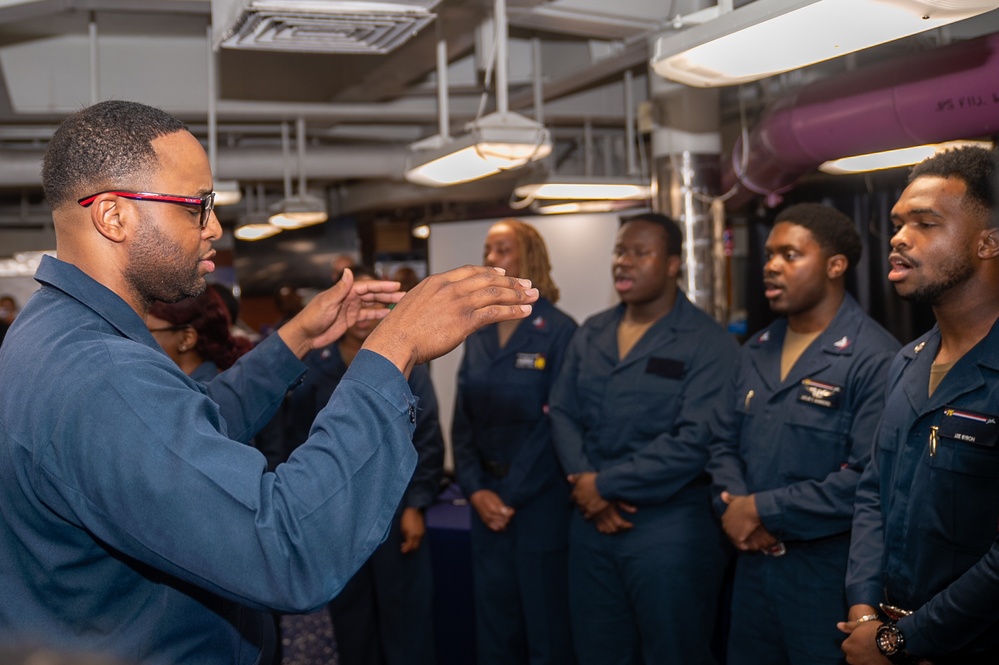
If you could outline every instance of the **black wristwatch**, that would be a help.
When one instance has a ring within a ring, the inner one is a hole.
[[[880,653],[893,663],[904,665],[908,665],[918,662],[915,658],[905,651],[905,637],[895,623],[884,623],[878,627],[876,635],[876,644]]]

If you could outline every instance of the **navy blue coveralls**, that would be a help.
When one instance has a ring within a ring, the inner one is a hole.
[[[268,635],[273,636],[273,620],[265,611],[305,612],[326,605],[382,541],[417,460],[411,441],[417,417],[412,392],[398,369],[378,353],[360,351],[329,404],[318,414],[311,438],[271,474],[259,451],[244,444],[267,422],[306,368],[277,335],[270,336],[206,386],[186,376],[158,345],[137,313],[120,297],[72,265],[46,256],[35,273],[42,286],[23,308],[0,350],[0,575],[0,634],[7,640],[44,643],[63,649],[106,653],[126,662],[255,665],[269,657]]]
[[[532,317],[521,322],[505,346],[500,348],[495,324],[482,329],[467,338],[457,383],[457,394],[452,436],[457,479],[467,497],[482,489],[492,490],[516,512],[504,532],[494,532],[472,511],[471,544],[473,559],[478,665],[573,663],[569,633],[566,549],[570,490],[552,449],[548,405],[549,393],[577,324],[543,297],[534,304]]]
[[[597,488],[603,498],[637,505],[637,514],[621,513],[635,528],[606,536],[574,510],[570,528],[570,592],[573,638],[581,664],[681,663],[692,665],[713,662],[710,646],[718,596],[727,560],[723,535],[711,509],[706,465],[710,440],[709,424],[715,402],[722,393],[737,354],[737,343],[715,322],[679,292],[672,310],[646,332],[623,360],[618,357],[617,329],[625,310],[624,304],[593,316],[577,331],[552,395],[553,442],[566,473],[597,471]]]
[[[412,441],[418,455],[416,469],[396,512],[388,536],[330,604],[340,665],[435,665],[433,614],[433,581],[429,539],[425,537],[416,551],[403,554],[400,550],[403,540],[399,522],[405,508],[425,509],[433,503],[438,493],[443,472],[444,446],[439,422],[437,398],[426,365],[415,365],[410,375],[409,385],[418,402],[418,418]],[[309,369],[301,384],[289,393],[284,414],[287,443],[296,446],[305,441],[315,416],[327,402],[348,369],[335,345],[311,352],[302,360]]]
[[[782,317],[748,341],[741,350],[728,403],[720,410],[709,470],[713,478],[716,509],[721,513],[725,507],[718,497],[722,489],[736,495],[754,494],[761,522],[787,549],[779,558],[752,551],[739,555],[734,584],[727,665],[842,663],[840,644],[845,636],[835,627],[847,614],[844,586],[856,485],[869,460],[871,445],[881,413],[888,366],[900,344],[866,314],[848,293],[830,324],[803,352],[782,382],[780,378],[782,353],[788,322]]]
[[[937,328],[902,349],[890,367],[885,407],[871,461],[859,484],[846,591],[850,604],[886,602],[915,613],[899,621],[909,652],[940,665],[983,665],[999,661],[999,425],[999,323],[988,335],[956,362],[932,394],[928,396],[929,371],[941,341]]]

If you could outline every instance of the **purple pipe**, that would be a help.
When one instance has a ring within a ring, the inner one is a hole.
[[[745,173],[738,177],[743,148],[741,136],[734,146],[732,156],[723,173],[723,192],[740,182],[740,189],[726,204],[731,208],[737,207],[757,194],[767,195],[770,203],[776,206],[780,194],[791,189],[798,178],[831,159],[922,144],[972,138],[999,132],[999,34],[993,34],[824,79],[803,87],[777,101],[749,135]]]

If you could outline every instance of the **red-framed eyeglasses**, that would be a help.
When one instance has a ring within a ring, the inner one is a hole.
[[[198,207],[200,211],[199,225],[202,229],[206,227],[214,206],[215,198],[215,192],[211,192],[203,197],[192,197],[144,192],[108,190],[78,199],[79,206],[88,207],[93,204],[97,197],[103,194],[113,194],[120,197],[135,200],[161,202]]]

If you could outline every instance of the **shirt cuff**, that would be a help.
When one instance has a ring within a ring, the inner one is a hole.
[[[877,607],[883,599],[883,590],[879,583],[859,583],[846,586],[846,592],[847,604],[849,607],[862,604]]]
[[[780,540],[786,537],[784,516],[779,506],[774,491],[754,492],[757,513],[759,518],[763,525],[772,535]]]
[[[260,341],[256,346],[254,350],[265,355],[268,364],[277,376],[290,387],[299,384],[307,371],[307,366],[286,345],[279,335],[272,334]]]
[[[613,469],[597,472],[595,483],[596,488],[601,497],[606,501],[622,500],[618,493],[620,489],[615,482],[616,478]]]
[[[362,348],[357,354],[345,373],[342,380],[351,380],[365,385],[400,411],[407,414],[411,436],[415,430],[417,415],[417,399],[413,394],[407,380],[395,365],[379,354]]]

